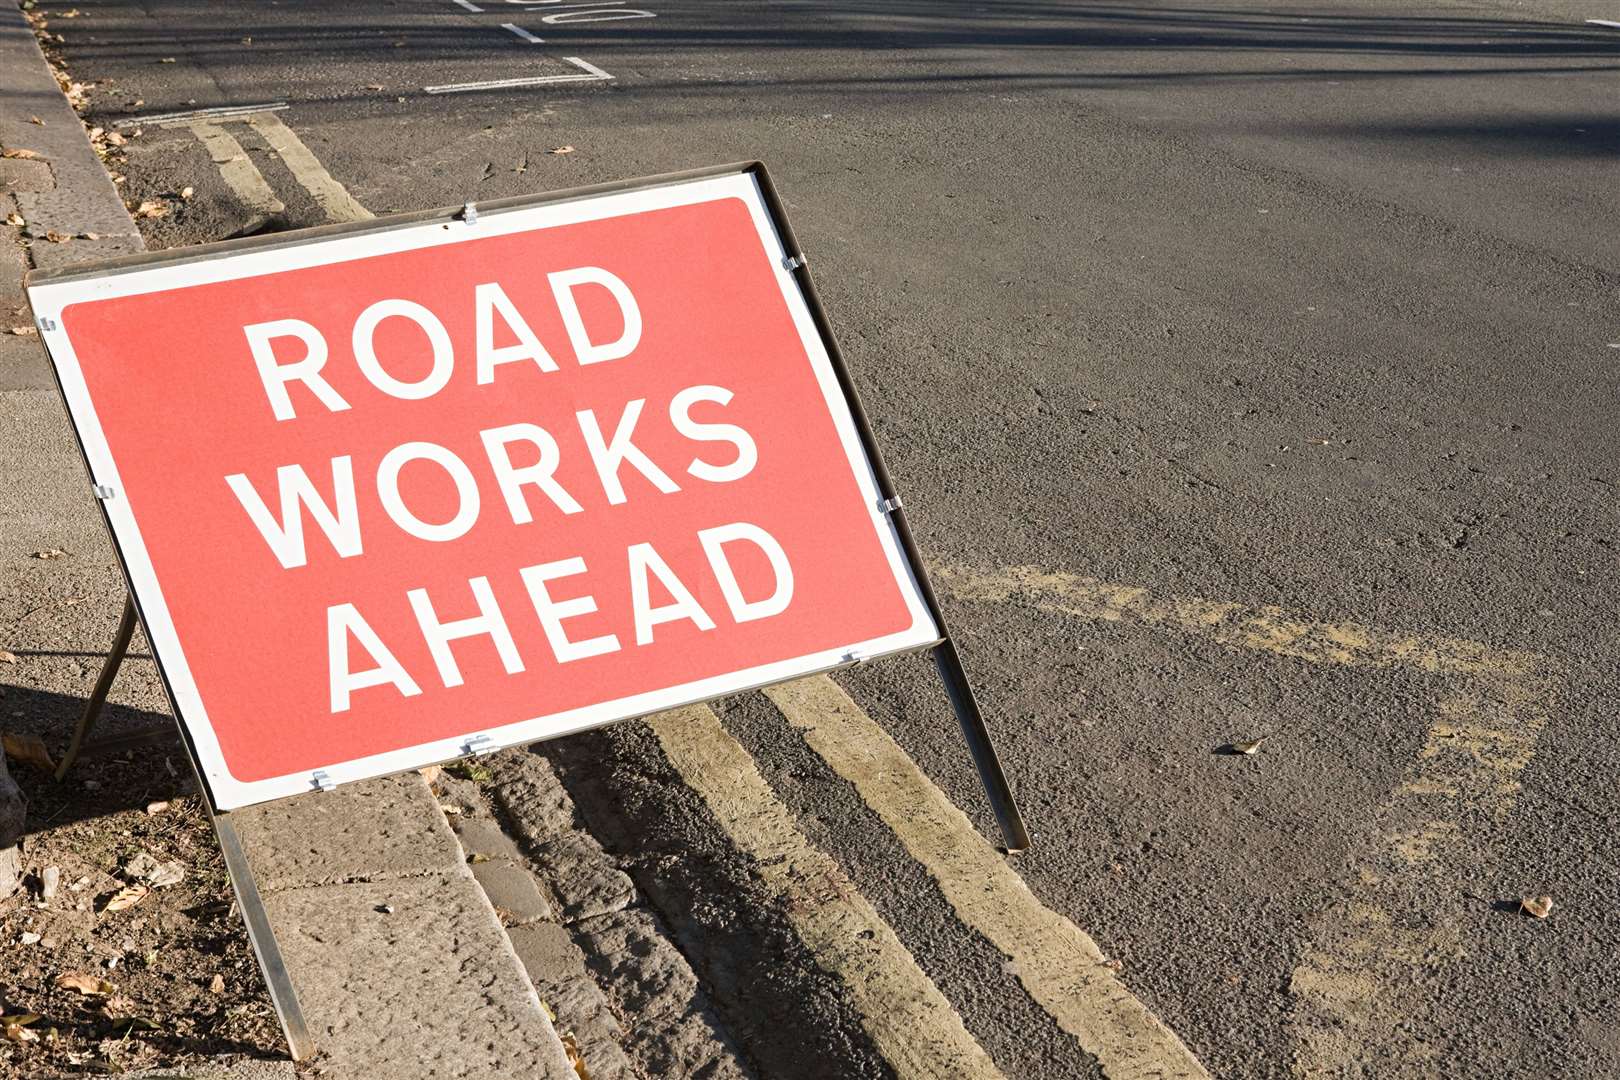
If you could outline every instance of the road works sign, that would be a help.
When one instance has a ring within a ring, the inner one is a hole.
[[[29,295],[155,655],[216,806],[229,808],[585,728],[938,641],[943,634],[905,537],[779,208],[757,166],[159,254],[31,279]]]

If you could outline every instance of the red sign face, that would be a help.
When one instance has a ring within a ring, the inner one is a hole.
[[[481,215],[475,223],[435,221],[33,286],[31,296],[91,466],[163,668],[217,804],[225,808],[605,723],[929,642],[939,637],[888,517],[837,379],[752,174],[741,173]]]

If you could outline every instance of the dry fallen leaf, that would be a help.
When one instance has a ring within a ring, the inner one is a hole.
[[[115,992],[116,988],[111,982],[94,974],[78,972],[69,972],[58,975],[55,981],[57,987],[76,991],[84,996],[104,996]]]
[[[188,200],[192,198],[195,192],[194,186],[185,186],[180,193],[180,198],[183,200]]]
[[[32,558],[43,560],[49,560],[63,557],[68,554],[65,550],[58,548],[50,548],[36,551],[31,554]]]
[[[19,1042],[29,1042],[38,1040],[38,1035],[27,1027],[16,1024],[6,1024],[0,1027],[0,1032],[8,1041]]]
[[[1103,966],[1117,973],[1121,971],[1124,965],[1122,961],[1117,958],[1110,958],[1103,961]]]
[[[1232,748],[1236,753],[1244,755],[1251,755],[1256,754],[1265,740],[1264,737],[1250,741],[1241,741],[1232,743]]]
[[[110,132],[106,134],[106,141],[110,144],[116,146],[121,146],[125,144],[127,140],[123,135],[117,132]]]
[[[138,217],[153,218],[165,216],[169,209],[160,202],[147,200],[141,202],[135,209],[134,213]]]
[[[561,155],[575,152],[575,147],[568,145],[552,148],[548,153],[555,155]]]
[[[121,1018],[115,1017],[111,1019],[115,1030],[122,1030],[126,1035],[130,1032],[136,1030],[161,1030],[161,1025],[149,1018],[138,1016],[129,1016]]]
[[[18,664],[18,658],[15,653],[8,650],[0,649],[0,662],[11,664]]]
[[[44,156],[33,150],[21,148],[11,148],[0,152],[0,157],[9,159],[32,160],[40,159]]]
[[[44,239],[52,243],[65,243],[73,238],[69,235],[53,230],[49,230],[44,234]]]
[[[103,912],[119,912],[131,907],[145,897],[151,890],[146,884],[133,884],[121,889],[110,898],[103,907]]]
[[[161,59],[157,62],[163,64],[171,64],[176,63],[176,58],[172,57],[159,58]]]
[[[222,975],[216,973],[212,978],[208,986],[209,991],[216,994],[223,993],[225,988],[225,981]]]
[[[44,121],[36,116],[30,116],[30,123],[39,126],[46,126]]]
[[[10,328],[9,333],[16,336],[25,336],[37,333],[36,328],[31,326],[19,326]]]
[[[145,812],[149,815],[157,815],[169,809],[170,805],[169,801],[154,801],[146,805]]]
[[[563,1033],[560,1037],[569,1063],[579,1080],[591,1080],[591,1079],[574,1033],[570,1031]]]
[[[362,89],[370,91],[382,91],[385,87],[380,84],[369,84],[362,87]]]
[[[138,886],[149,886],[153,888],[160,888],[177,884],[185,878],[185,868],[178,860],[160,862],[148,853],[142,852],[128,860],[121,871],[125,879]]]
[[[1552,896],[1542,895],[1541,896],[1527,897],[1521,900],[1520,908],[1521,912],[1539,919],[1544,919],[1549,916],[1553,906]]]
[[[24,217],[17,213],[9,213],[6,219],[6,224],[15,227],[20,227],[26,224]]]
[[[0,739],[6,756],[10,759],[46,772],[54,772],[56,766],[42,738],[35,734],[6,732]]]

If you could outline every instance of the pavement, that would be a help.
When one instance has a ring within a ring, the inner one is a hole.
[[[703,1],[598,7],[479,3],[233,6],[108,0],[50,20],[75,78],[97,82],[94,124],[214,107],[276,107],[248,118],[137,124],[127,161],[129,194],[174,208],[142,224],[147,243],[171,247],[267,227],[335,221],[345,198],[379,214],[761,157],[777,178],[1037,837],[1011,862],[988,848],[994,825],[929,668],[897,659],[798,688],[583,735],[503,758],[468,796],[516,847],[491,861],[527,871],[548,905],[512,920],[510,939],[579,996],[577,1034],[612,1067],[646,1070],[673,1016],[696,1016],[691,1053],[770,1077],[932,1075],[1284,1077],[1608,1077],[1619,1074],[1616,838],[1616,584],[1620,265],[1612,240],[1620,38],[1606,4],[1559,0],[1288,5],[777,3],[765,11]],[[564,820],[617,908],[570,915],[550,881],[572,879],[550,830]],[[567,794],[535,825],[501,802],[507,769],[542,762]],[[635,985],[671,986],[639,1027]],[[609,920],[625,911],[682,961]],[[1547,920],[1520,914],[1522,897],[1553,896]],[[659,954],[667,970],[614,959]]]
[[[565,1048],[425,778],[413,774],[246,809],[231,815],[318,1051],[321,1076],[367,1078],[378,1075],[473,1078],[574,1077]],[[0,519],[5,522],[1,601],[8,616],[6,644],[31,660],[6,682],[67,704],[84,695],[111,633],[106,623],[123,605],[123,583],[36,334],[0,333]],[[0,8],[0,148],[30,152],[0,159],[1,211],[19,214],[25,225],[6,227],[0,294],[4,331],[32,329],[21,284],[25,270],[140,252],[144,244],[107,168],[52,74],[21,11]],[[138,639],[100,735],[124,734],[130,712],[166,712],[162,692]],[[290,1063],[245,1061],[168,1074],[210,1078],[292,1076]],[[38,663],[43,657],[85,657],[94,663]]]

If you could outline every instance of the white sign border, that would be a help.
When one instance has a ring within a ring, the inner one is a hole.
[[[527,744],[844,666],[852,662],[936,644],[942,637],[894,522],[881,504],[880,485],[808,302],[788,264],[788,252],[771,218],[759,180],[750,172],[740,172],[529,206],[491,209],[470,222],[443,219],[205,257],[194,261],[110,270],[105,277],[78,277],[29,285],[28,294],[89,470],[92,485],[113,493],[101,501],[157,661],[216,808],[226,810],[311,791],[320,786],[312,769],[248,782],[230,774],[191,672],[61,315],[72,304],[238,279],[735,197],[747,206],[819,384],[879,540],[913,621],[905,630],[772,663],[354,759],[317,766],[324,784],[337,784],[396,773],[489,750]]]

